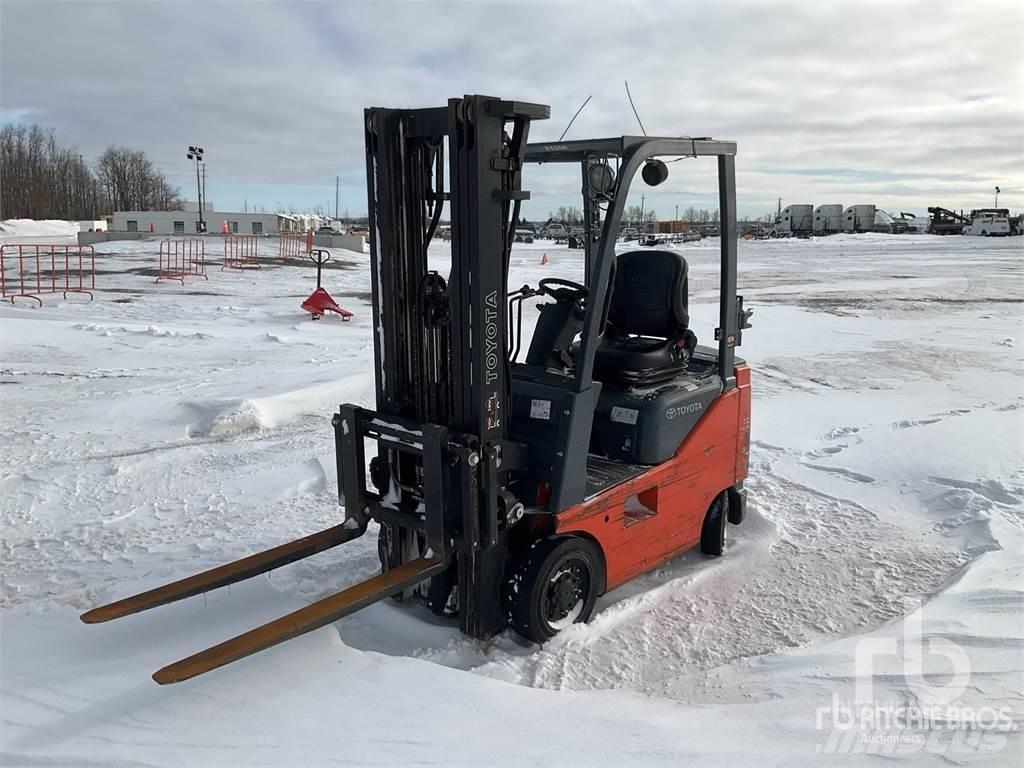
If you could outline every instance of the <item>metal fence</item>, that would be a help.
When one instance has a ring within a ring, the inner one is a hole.
[[[302,258],[311,248],[311,239],[305,232],[287,232],[283,231],[278,233],[279,241],[279,258]]]
[[[5,244],[0,247],[0,293],[13,304],[16,298],[22,297],[34,299],[42,306],[42,295],[60,293],[66,299],[69,293],[78,293],[88,295],[91,301],[95,287],[95,253],[92,245],[28,244]]]
[[[229,235],[224,237],[224,257],[222,269],[260,269],[258,258],[258,249],[259,235]]]
[[[164,239],[160,244],[157,282],[164,280],[176,280],[184,284],[185,277],[201,277],[207,279],[205,267],[205,242],[199,238],[189,238],[187,239]]]

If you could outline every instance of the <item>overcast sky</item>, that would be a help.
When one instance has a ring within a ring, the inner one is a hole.
[[[476,92],[551,105],[552,120],[536,125],[532,139],[556,139],[587,95],[594,95],[567,138],[639,132],[622,85],[627,78],[648,134],[716,136],[738,141],[739,214],[758,215],[788,203],[875,203],[891,212],[992,205],[994,185],[1001,186],[1000,205],[1024,208],[1024,4],[812,2],[783,5],[701,2],[456,3],[64,2],[0,0],[0,112],[4,121],[37,122],[55,129],[61,143],[76,145],[88,160],[112,143],[142,149],[193,200],[195,175],[184,155],[188,143],[206,148],[209,198],[219,209],[334,206],[334,175],[342,175],[342,210],[365,213],[362,109],[366,106],[438,106],[451,96]],[[670,180],[656,190],[635,186],[664,219],[678,206],[716,207],[712,160],[672,164]],[[575,203],[579,180],[547,172],[525,177],[534,196],[525,214],[538,219],[555,206]]]

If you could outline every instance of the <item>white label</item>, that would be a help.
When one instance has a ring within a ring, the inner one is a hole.
[[[530,418],[537,419],[550,420],[551,400],[531,399]]]
[[[613,422],[636,425],[638,416],[638,410],[634,409],[626,408],[616,406],[611,409],[610,420]]]

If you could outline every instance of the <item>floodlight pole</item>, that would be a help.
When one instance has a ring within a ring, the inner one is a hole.
[[[200,163],[203,157],[203,148],[195,146],[188,146],[187,160],[195,160],[196,164],[197,190],[198,209],[199,215],[199,228],[201,233],[206,233],[206,226],[203,214],[203,202],[202,185],[200,179]]]

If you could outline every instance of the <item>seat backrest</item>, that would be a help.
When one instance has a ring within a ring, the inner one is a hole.
[[[608,320],[613,329],[623,333],[664,338],[678,338],[688,327],[688,265],[682,255],[673,251],[652,249],[625,252],[617,256]]]

